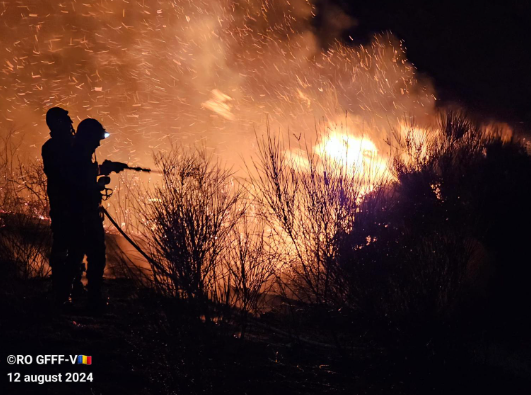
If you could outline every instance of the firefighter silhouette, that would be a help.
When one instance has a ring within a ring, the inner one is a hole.
[[[50,215],[53,241],[50,258],[50,265],[52,269],[52,278],[53,288],[56,300],[60,303],[68,301],[71,292],[77,296],[84,290],[81,278],[84,268],[82,261],[74,262],[68,258],[71,242],[72,229],[70,199],[70,179],[68,170],[70,165],[70,157],[73,144],[73,138],[74,134],[73,123],[66,110],[58,107],[53,107],[46,113],[46,123],[50,130],[50,138],[42,147],[42,156],[45,173],[47,177],[47,190],[50,206]],[[74,288],[72,292],[72,282],[74,282]]]
[[[82,121],[79,125],[72,145],[72,157],[70,165],[70,182],[71,186],[70,201],[74,233],[71,250],[69,257],[72,264],[82,259],[86,254],[87,260],[87,272],[89,303],[92,308],[104,308],[107,302],[102,294],[103,275],[106,263],[105,248],[105,234],[103,226],[102,194],[110,180],[107,175],[112,171],[120,172],[123,168],[118,169],[112,168],[111,162],[106,161],[100,166],[96,159],[95,151],[100,145],[101,140],[109,136],[99,121],[90,118]]]

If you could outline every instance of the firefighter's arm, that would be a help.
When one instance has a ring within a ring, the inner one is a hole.
[[[102,175],[108,175],[112,172],[114,172],[118,173],[122,171],[128,167],[128,165],[124,163],[105,160],[99,167],[99,174]]]
[[[70,183],[71,187],[79,192],[101,191],[105,187],[100,183],[98,181],[98,170],[95,164],[79,162],[74,161],[70,169]]]

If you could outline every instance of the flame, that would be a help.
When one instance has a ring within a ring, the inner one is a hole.
[[[355,128],[346,127],[333,123],[329,123],[324,134],[318,136],[317,140],[310,150],[299,148],[285,150],[284,155],[288,165],[300,171],[308,173],[315,171],[325,177],[348,177],[360,187],[360,198],[368,192],[374,189],[376,185],[383,184],[395,179],[390,168],[391,158],[390,154],[379,150],[375,141]]]
[[[318,10],[312,0],[251,0],[243,2],[228,0],[133,2],[124,7],[123,2],[86,0],[80,7],[66,2],[50,8],[43,2],[30,2],[23,9],[9,2],[0,5],[0,32],[6,50],[0,54],[0,105],[5,111],[0,114],[0,130],[28,127],[28,143],[36,146],[27,150],[38,156],[38,149],[48,134],[43,115],[49,107],[57,105],[68,109],[75,123],[87,117],[99,119],[113,134],[113,139],[101,145],[99,156],[127,162],[137,162],[149,167],[152,153],[167,149],[168,137],[178,144],[191,146],[203,139],[208,147],[216,150],[226,164],[241,166],[240,158],[252,156],[255,132],[262,132],[267,116],[273,128],[310,137],[316,120],[332,121],[346,113],[359,117],[374,125],[374,131],[383,131],[405,114],[421,119],[432,116],[436,104],[430,83],[417,77],[415,68],[407,61],[402,43],[390,33],[376,35],[367,45],[359,46],[331,40],[326,47],[315,34],[314,18]],[[356,142],[360,129],[352,128],[347,134],[348,158],[344,160],[368,171],[367,159],[354,158],[350,152],[365,144]],[[364,135],[363,139],[372,141],[377,150],[376,163],[380,163],[383,150],[377,135]],[[343,152],[329,148],[337,159]],[[375,150],[362,148],[368,155]]]
[[[356,136],[343,133],[333,132],[314,147],[315,152],[324,158],[330,158],[334,160],[337,165],[344,167],[350,172],[354,172],[367,173],[375,164],[385,171],[387,167],[383,160],[379,157],[377,148],[371,140],[362,136]]]
[[[361,181],[362,195],[372,190],[377,185],[397,180],[391,168],[392,160],[399,157],[404,164],[412,164],[416,161],[421,162],[429,158],[430,147],[441,137],[441,131],[437,129],[424,128],[405,121],[399,121],[395,129],[393,144],[379,142],[380,131],[369,128],[356,120],[351,128],[337,123],[329,123],[326,128],[326,132],[317,138],[317,142],[313,145],[312,150],[322,164],[318,171],[330,175],[347,175],[359,182]],[[303,148],[285,150],[284,155],[291,167],[306,172],[312,171],[309,155]],[[389,150],[383,150],[383,146],[387,146]]]

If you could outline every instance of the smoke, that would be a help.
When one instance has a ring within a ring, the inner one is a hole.
[[[351,26],[354,21],[336,10],[327,11],[320,16],[325,19],[319,37],[312,23],[317,9],[308,1],[253,0],[241,1],[217,0],[131,1],[89,0],[60,3],[33,0],[22,3],[13,1],[0,3],[0,109],[0,129],[17,129],[26,134],[26,148],[36,156],[48,133],[44,120],[47,109],[57,105],[65,107],[77,122],[87,117],[98,118],[112,135],[101,147],[102,154],[117,160],[147,164],[153,151],[164,150],[170,140],[189,145],[202,142],[216,151],[225,162],[236,163],[240,155],[252,153],[255,130],[263,132],[267,119],[274,130],[312,137],[318,122],[326,125],[344,121],[347,113],[350,133],[367,135],[380,150],[388,132],[404,117],[414,117],[417,121],[429,123],[434,112],[435,100],[431,85],[417,76],[414,68],[407,60],[401,43],[389,33],[377,36],[366,46],[349,46],[336,40],[342,29]]]

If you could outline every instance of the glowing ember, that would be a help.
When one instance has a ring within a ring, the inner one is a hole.
[[[4,2],[0,4],[0,35],[3,41],[0,56],[0,129],[16,129],[25,132],[28,151],[36,157],[48,133],[44,120],[45,111],[54,104],[66,107],[77,121],[89,116],[101,120],[108,130],[116,131],[101,148],[101,156],[112,156],[116,160],[138,163],[149,167],[152,152],[166,149],[168,138],[190,145],[204,139],[207,146],[217,149],[225,161],[235,163],[239,158],[253,153],[254,133],[264,131],[266,116],[273,129],[313,138],[316,122],[333,122],[345,113],[361,118],[374,133],[352,129],[346,139],[349,153],[346,162],[366,169],[366,156],[377,152],[377,161],[384,149],[383,140],[406,114],[421,122],[428,121],[433,112],[434,99],[430,85],[417,80],[414,68],[407,62],[401,43],[390,35],[376,36],[368,46],[351,47],[338,43],[323,49],[311,25],[315,7],[306,0],[287,2],[278,0],[238,2],[228,0],[127,2],[88,0],[82,3],[24,2]],[[344,156],[342,145],[346,138],[339,137],[325,145],[334,157]]]

